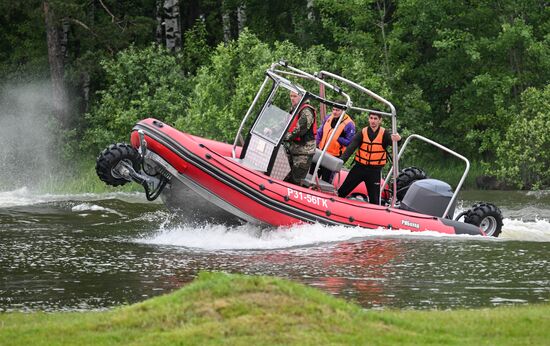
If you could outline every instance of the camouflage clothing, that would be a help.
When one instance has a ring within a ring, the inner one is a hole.
[[[311,165],[313,155],[291,155],[291,170],[285,180],[294,184],[300,185],[303,178],[305,178],[308,173],[309,169]]]
[[[315,136],[308,135],[308,131],[312,133],[312,128],[315,118],[313,111],[308,107],[304,107],[301,112],[296,126],[292,132],[285,134],[284,141],[288,142],[284,145],[288,148],[288,152],[290,156],[291,171],[285,180],[299,185],[304,177],[305,178],[309,170],[314,152],[316,147]],[[293,139],[298,138],[307,138],[307,140],[298,142]]]

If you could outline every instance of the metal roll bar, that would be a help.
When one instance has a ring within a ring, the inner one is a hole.
[[[311,74],[291,66],[283,61],[272,64],[266,72],[266,77],[241,123],[234,141],[232,151],[232,157],[236,159],[236,148],[239,137],[240,138],[244,125],[250,116],[262,93],[270,79],[275,83],[274,87],[280,84],[299,90],[303,95],[307,91],[282,76],[285,75],[302,78],[319,83],[320,89],[320,95],[318,96],[310,92],[310,94],[322,101],[330,101],[325,96],[325,88],[328,88],[346,99],[346,103],[342,113],[335,126],[336,128],[340,125],[347,110],[351,109],[371,113],[382,115],[387,115],[392,117],[392,133],[397,133],[396,116],[396,110],[392,103],[368,89],[352,81],[340,76],[327,71],[322,71],[315,74]],[[332,78],[366,94],[375,100],[389,107],[391,113],[358,107],[354,107],[349,95],[336,85],[328,82],[323,79],[326,77]],[[323,158],[328,148],[328,144],[332,141],[336,132],[334,130],[329,137],[316,164],[313,174],[316,178]],[[393,168],[393,176],[396,177],[399,169],[398,164],[398,147],[396,141],[392,141]],[[395,206],[396,198],[396,181],[394,178],[393,185],[393,195],[391,201],[391,207]],[[324,103],[321,101],[321,114],[324,121],[325,110]],[[276,68],[284,68],[285,70]]]
[[[344,83],[368,95],[372,98],[384,104],[390,108],[391,113],[382,112],[373,110],[368,110],[361,108],[351,108],[354,109],[363,110],[382,115],[391,115],[392,119],[392,133],[397,133],[396,116],[396,110],[392,103],[391,103],[382,97],[366,88],[356,83],[338,75],[326,71],[322,71],[318,74],[322,77],[327,76]],[[397,156],[398,148],[396,141],[392,141],[392,157],[394,176],[396,178],[399,167],[398,169],[398,160]],[[394,178],[393,183],[393,190],[394,192],[391,201],[391,207],[394,207],[396,200],[396,181]],[[320,162],[325,152],[335,133],[333,132],[327,142],[320,157],[316,169]],[[343,117],[344,113],[343,111],[335,128],[339,125]],[[379,201],[381,201],[381,196],[383,188],[381,188],[380,191]]]
[[[434,141],[420,135],[416,134],[412,134],[407,138],[405,142],[402,146],[397,157],[397,161],[400,159],[409,142],[414,139],[418,139],[433,145],[438,148],[447,152],[457,157],[462,160],[466,162],[466,168],[461,178],[449,203],[442,216],[442,218],[446,218],[452,205],[456,199],[461,188],[469,171],[470,165],[469,160],[463,156],[448,148]],[[396,174],[394,170],[390,170],[387,176],[384,181],[384,187],[387,183],[392,174]],[[395,182],[396,180],[394,177],[394,197],[396,193],[396,186]]]
[[[254,107],[258,101],[265,87],[270,79],[276,83],[279,81],[290,87],[291,86],[303,93],[307,91],[283,77],[280,75],[289,75],[310,80],[315,81],[323,85],[340,94],[350,102],[350,97],[339,88],[313,75],[289,65],[283,61],[272,64],[266,72],[266,77],[247,112],[241,122],[234,141],[232,149],[232,158],[236,158],[236,148],[239,137],[241,135],[244,125],[250,116]],[[291,72],[276,69],[277,66],[286,68],[293,72]]]

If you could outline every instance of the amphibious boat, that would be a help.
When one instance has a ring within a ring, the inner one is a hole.
[[[336,192],[348,173],[341,160],[327,153],[327,147],[317,149],[313,161],[316,167],[298,186],[285,181],[291,167],[291,159],[285,149],[284,136],[298,112],[299,106],[289,114],[289,91],[301,95],[300,105],[307,102],[320,109],[320,119],[324,119],[327,107],[336,107],[344,110],[335,127],[339,125],[346,112],[363,116],[373,113],[391,118],[391,130],[396,133],[397,123],[396,109],[389,101],[357,83],[327,71],[308,73],[281,61],[271,65],[252,103],[242,120],[232,144],[225,143],[185,133],[157,119],[149,118],[139,121],[132,130],[129,144],[119,143],[108,146],[97,158],[96,169],[99,178],[108,185],[119,186],[133,181],[143,186],[148,200],[160,197],[169,209],[195,220],[243,221],[261,225],[282,226],[304,223],[356,226],[375,229],[403,229],[413,231],[435,231],[441,233],[498,236],[502,227],[502,214],[494,204],[480,202],[455,217],[457,196],[469,170],[469,162],[465,157],[438,143],[417,134],[409,136],[398,151],[398,142],[392,143],[391,166],[382,184],[380,205],[368,204],[366,187],[362,184],[346,198],[339,198]],[[410,167],[399,171],[399,161],[411,140],[420,140],[436,147],[464,161],[466,169],[454,190],[448,183],[428,177],[421,169]],[[323,181],[317,173],[321,166],[336,172],[333,182]],[[383,106],[382,111],[365,106],[374,102]],[[334,137],[334,130],[327,143]]]

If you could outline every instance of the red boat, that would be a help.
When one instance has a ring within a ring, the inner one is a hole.
[[[111,145],[99,155],[96,167],[98,175],[107,184],[117,186],[133,181],[142,185],[150,201],[160,196],[168,208],[196,220],[244,220],[251,223],[275,226],[287,226],[300,223],[314,223],[356,226],[368,228],[403,229],[414,231],[434,231],[446,234],[499,235],[502,225],[502,215],[497,207],[488,203],[478,203],[468,210],[453,218],[457,195],[469,169],[468,160],[444,146],[418,135],[409,136],[398,154],[397,143],[393,144],[393,164],[383,184],[380,206],[366,202],[367,194],[363,183],[346,198],[337,197],[336,190],[348,174],[341,159],[330,156],[325,148],[317,150],[314,160],[316,169],[297,186],[283,180],[291,169],[282,138],[298,111],[288,114],[288,92],[297,92],[301,97],[300,105],[307,101],[319,107],[323,120],[326,106],[344,109],[336,127],[340,122],[345,112],[374,113],[392,117],[392,132],[396,130],[396,113],[393,105],[373,92],[349,80],[326,71],[310,74],[281,62],[272,65],[266,72],[266,77],[252,104],[243,119],[233,145],[191,135],[152,118],[142,120],[133,128],[130,145],[121,143]],[[426,174],[417,168],[398,169],[399,160],[408,143],[414,139],[420,139],[465,160],[466,168],[462,178],[453,191],[449,184],[435,179],[427,179]],[[389,112],[355,106],[350,94],[370,97],[388,107]],[[337,172],[333,184],[314,177],[321,166]],[[307,90],[293,79],[320,86],[317,94]],[[347,100],[346,104],[334,102],[335,98]],[[340,88],[336,83],[345,85],[350,91]]]

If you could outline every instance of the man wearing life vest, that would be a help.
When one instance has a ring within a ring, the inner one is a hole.
[[[285,181],[300,185],[302,180],[306,177],[310,166],[315,149],[316,117],[316,113],[314,107],[307,102],[302,104],[291,124],[286,135],[284,137],[284,141],[286,141],[291,163],[291,170]],[[294,92],[290,92],[290,98],[292,106],[290,111],[291,115],[298,105],[302,96]]]
[[[332,133],[335,132],[331,142],[328,145],[326,152],[331,155],[340,158],[355,135],[355,125],[349,114],[344,114],[343,119],[336,129],[335,127],[343,111],[339,108],[333,106],[331,114],[326,116],[321,127],[317,130],[316,139],[317,147],[321,150],[323,150]],[[331,171],[321,166],[319,170],[319,174],[324,181],[331,182],[334,172]],[[346,100],[340,100],[336,103],[345,104]],[[310,174],[314,168],[314,164],[311,170],[310,168]]]
[[[381,172],[387,161],[387,153],[386,148],[392,144],[392,141],[400,141],[401,137],[398,133],[390,134],[390,132],[380,126],[382,118],[377,114],[371,113],[369,116],[369,126],[364,128],[354,136],[350,144],[341,157],[344,162],[349,158],[356,149],[355,162],[344,182],[338,190],[338,197],[345,197],[352,191],[363,181],[366,185],[369,197],[369,202],[373,204],[379,204]]]

